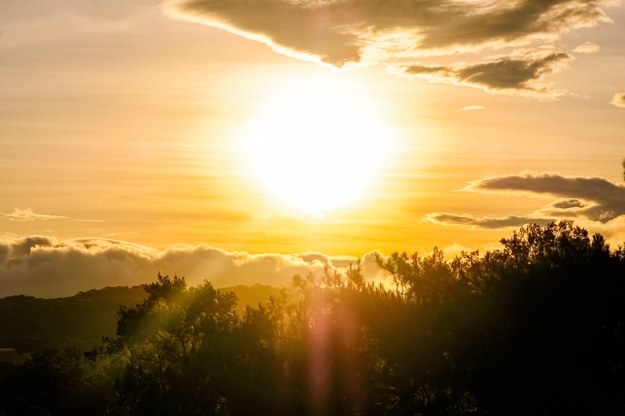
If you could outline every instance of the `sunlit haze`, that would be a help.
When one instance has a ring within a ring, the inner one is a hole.
[[[293,209],[303,214],[320,215],[355,202],[364,195],[381,173],[384,165],[392,155],[397,140],[391,128],[383,123],[383,109],[362,93],[363,88],[357,89],[357,85],[346,85],[328,78],[314,79],[301,78],[282,82],[272,95],[262,102],[263,110],[244,123],[238,145],[249,175],[287,209]]]

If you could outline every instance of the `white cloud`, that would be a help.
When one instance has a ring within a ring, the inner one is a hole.
[[[251,254],[243,252],[229,252],[205,245],[172,247],[162,250],[115,240],[87,239],[60,241],[51,237],[34,236],[22,238],[11,238],[0,242],[0,296],[23,294],[45,297],[69,296],[81,291],[109,286],[125,286],[143,284],[154,280],[158,272],[165,274],[184,276],[189,284],[196,285],[205,280],[211,281],[217,288],[241,284],[249,285],[259,283],[279,286],[289,284],[295,274],[306,275],[310,273],[321,275],[326,267],[339,271],[350,263],[356,262],[355,258],[333,257],[318,253],[306,253],[289,255],[273,254]],[[384,279],[383,273],[376,267],[374,254],[368,253],[361,258],[361,266],[368,279]]]

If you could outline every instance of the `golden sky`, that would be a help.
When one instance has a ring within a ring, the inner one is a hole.
[[[615,1],[551,0],[546,2],[482,0],[443,1],[301,0],[172,1],[0,0],[0,295],[23,292],[58,295],[95,286],[133,283],[155,271],[221,279],[223,285],[254,280],[240,278],[244,265],[273,264],[261,273],[280,273],[281,277],[332,261],[339,266],[346,256],[366,256],[373,251],[426,251],[437,245],[452,254],[464,249],[488,249],[524,223],[566,219],[605,235],[614,246],[625,240],[625,192],[622,163],[625,152],[625,10]],[[229,260],[228,272],[213,274],[215,253]],[[72,268],[73,277],[63,280],[59,267]],[[106,280],[109,273],[117,273],[121,280]],[[42,284],[41,273],[53,276]]]

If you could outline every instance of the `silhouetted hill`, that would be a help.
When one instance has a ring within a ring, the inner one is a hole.
[[[81,292],[71,297],[48,299],[19,295],[0,299],[0,348],[13,348],[20,354],[26,354],[46,348],[60,348],[71,346],[81,350],[87,350],[101,342],[103,336],[114,336],[120,306],[132,307],[143,302],[147,294],[141,285],[133,287],[108,287],[103,289]],[[233,291],[239,299],[238,308],[241,312],[247,305],[255,306],[259,303],[267,301],[271,295],[277,293],[278,288],[262,285],[252,285],[220,289],[225,292]]]
[[[276,295],[280,289],[276,287],[260,284],[256,284],[252,286],[238,285],[233,287],[219,288],[220,291],[225,292],[232,292],[237,296],[238,302],[236,308],[237,312],[242,313],[247,306],[257,307],[259,303],[264,303],[269,300],[270,297]]]
[[[146,294],[141,286],[134,287],[111,287],[83,292],[71,297],[50,299],[44,299],[27,296],[13,296],[0,299],[0,347],[17,349],[21,353],[29,353],[43,348],[73,346],[79,349],[88,349],[100,342],[103,336],[110,336],[115,334],[117,315],[120,305],[133,306],[145,300]]]

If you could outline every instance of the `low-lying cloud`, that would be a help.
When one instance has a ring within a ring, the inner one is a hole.
[[[189,284],[194,285],[206,280],[211,281],[217,288],[242,284],[249,285],[260,283],[279,286],[291,283],[293,275],[322,275],[326,267],[333,271],[339,271],[351,263],[358,262],[355,258],[339,257],[335,258],[319,253],[306,253],[289,255],[271,254],[251,254],[243,252],[229,252],[205,245],[177,247],[161,250],[116,240],[86,239],[63,241],[44,236],[33,236],[22,238],[0,241],[0,297],[19,294],[47,297],[69,296],[81,291],[109,286],[128,286],[146,283],[155,280],[157,273],[184,276]],[[361,266],[366,277],[373,279],[383,278],[382,272],[375,263],[375,253],[367,253],[361,260]]]
[[[418,67],[437,67],[430,60],[442,57],[449,58],[461,53],[475,53],[476,61],[460,67],[460,61],[450,67],[460,80],[472,75],[476,81],[468,84],[484,86],[488,89],[528,89],[528,80],[534,80],[538,73],[551,73],[551,65],[547,62],[523,63],[508,59],[496,64],[489,60],[484,61],[478,54],[501,50],[520,48],[539,49],[547,45],[554,46],[562,34],[576,29],[590,27],[610,20],[603,8],[615,3],[611,0],[519,0],[514,2],[501,0],[486,1],[476,0],[424,0],[416,1],[394,0],[272,0],[268,1],[246,0],[227,1],[209,0],[169,0],[162,5],[165,13],[176,18],[198,22],[223,29],[265,43],[278,52],[339,67],[354,64],[381,64],[412,68],[409,72],[414,73]],[[492,73],[502,66],[509,65],[512,71],[531,73],[518,79],[494,81]],[[548,59],[560,61],[568,59],[565,54],[556,53]],[[480,68],[489,73],[483,79],[480,73]]]

